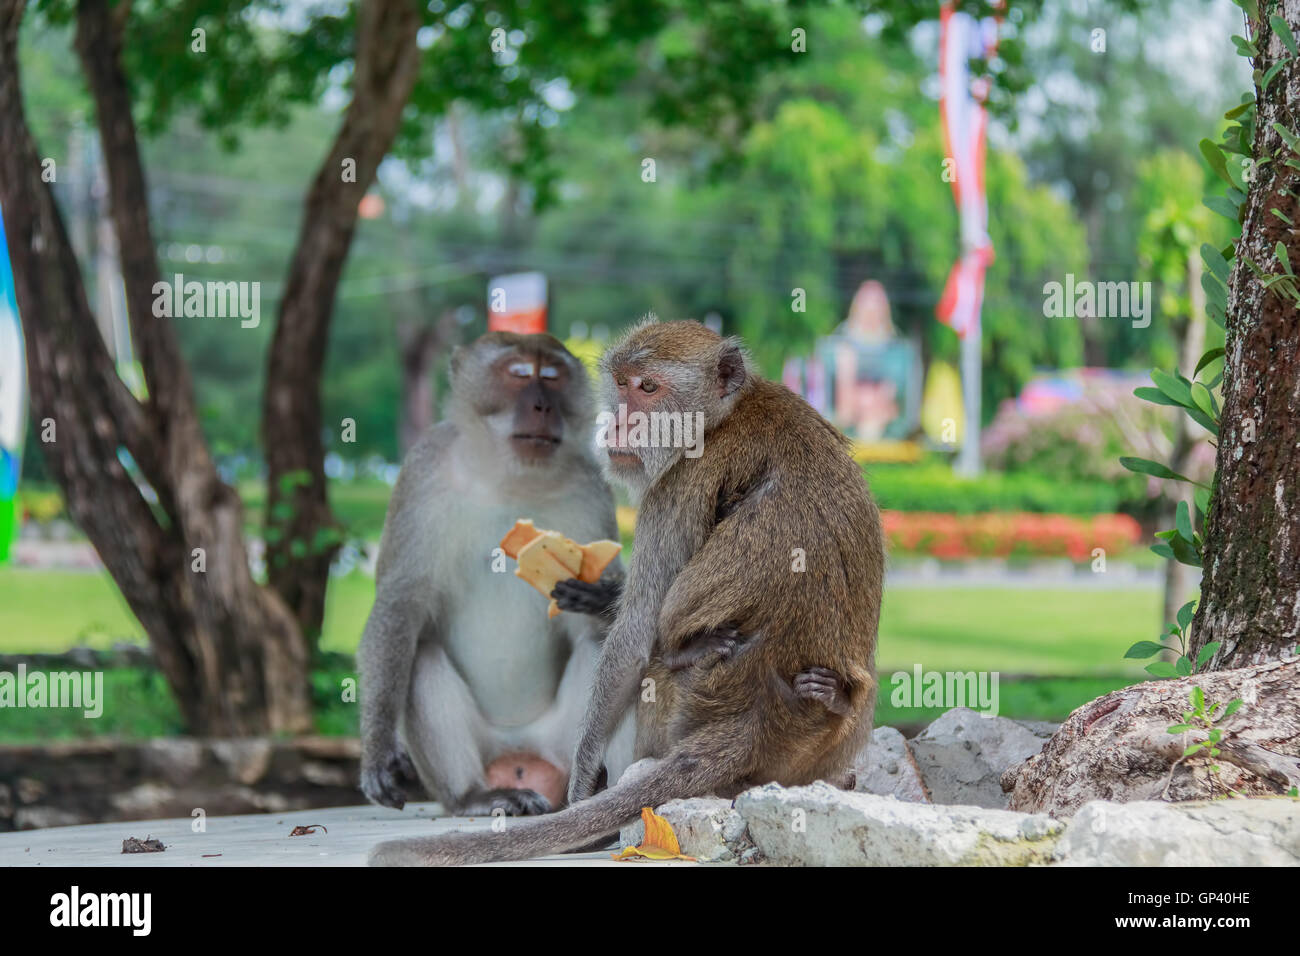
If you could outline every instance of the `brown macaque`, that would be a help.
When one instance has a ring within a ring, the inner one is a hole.
[[[592,448],[594,413],[584,366],[553,336],[489,333],[453,353],[451,402],[447,418],[427,432],[407,454],[387,514],[378,564],[376,600],[357,654],[361,673],[362,790],[374,803],[399,808],[416,787],[437,797],[452,813],[525,815],[549,812],[565,803],[569,771],[607,619],[571,613],[548,619],[545,598],[510,574],[497,543],[521,516],[585,541],[617,537],[613,500]],[[617,599],[621,569],[615,561],[594,586],[571,580],[556,598],[564,610],[603,610]],[[631,718],[610,764],[621,769],[632,759]]]
[[[874,659],[885,560],[879,514],[843,436],[796,394],[755,374],[740,344],[691,321],[641,324],[602,358],[608,473],[640,498],[635,547],[616,619],[604,644],[570,777],[568,809],[496,831],[467,832],[381,844],[371,854],[374,865],[455,864],[527,858],[577,847],[614,833],[642,809],[675,798],[712,794],[726,797],[767,781],[790,785],[843,779],[851,760],[869,737],[876,694]],[[612,787],[595,793],[613,730],[629,705],[637,707],[636,762]],[[686,433],[686,415],[703,424],[703,441]]]

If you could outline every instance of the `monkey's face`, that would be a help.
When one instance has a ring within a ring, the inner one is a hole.
[[[643,493],[682,458],[693,459],[702,455],[705,436],[730,410],[749,376],[743,352],[737,340],[725,339],[696,322],[650,323],[636,327],[602,357],[602,429],[597,440],[605,453],[607,476],[628,486],[635,493]]]
[[[682,432],[676,426],[682,424],[685,405],[675,386],[673,370],[658,364],[615,363],[611,366],[608,378],[603,382],[606,414],[602,417],[603,428],[598,439],[606,455],[606,464],[608,475],[636,492],[642,492],[670,467],[682,454]]]
[[[586,380],[579,365],[558,341],[543,335],[520,336],[508,333],[490,333],[453,358],[453,387],[458,399],[467,403],[501,449],[505,449],[509,460],[527,467],[543,465],[556,459],[566,439],[566,424],[582,426],[587,393]]]
[[[510,428],[507,440],[516,457],[527,465],[548,461],[560,447],[564,437],[564,394],[569,385],[569,373],[565,364],[540,351],[516,350],[498,359],[492,370],[501,398],[501,409],[509,416]]]

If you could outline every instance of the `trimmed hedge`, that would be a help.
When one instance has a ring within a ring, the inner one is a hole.
[[[1113,484],[1102,482],[1075,482],[1029,472],[987,472],[974,479],[958,477],[945,462],[914,465],[868,465],[863,469],[880,508],[906,512],[937,512],[968,515],[995,512],[1027,512],[1045,514],[1090,515],[1113,513],[1123,510],[1123,495]]]

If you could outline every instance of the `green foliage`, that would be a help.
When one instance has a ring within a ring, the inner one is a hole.
[[[1059,474],[1030,471],[1003,472],[989,471],[971,479],[956,475],[949,464],[937,461],[915,465],[868,465],[865,471],[873,493],[880,507],[898,511],[976,514],[991,512],[1023,512],[1089,515],[1111,513],[1121,510],[1121,491],[1111,484],[1064,478]]]
[[[1218,702],[1208,706],[1202,688],[1194,685],[1190,693],[1191,709],[1183,712],[1181,722],[1166,728],[1169,734],[1196,732],[1205,734],[1204,739],[1190,743],[1182,753],[1183,759],[1204,749],[1212,759],[1221,753],[1220,745],[1224,736],[1224,730],[1215,724],[1235,713],[1242,705],[1243,701],[1239,698],[1226,703]],[[1212,763],[1210,770],[1216,773],[1221,769]]]
[[[1137,442],[1139,451],[1155,455],[1169,446],[1174,418],[1168,410],[1140,401],[1143,389],[1134,397],[1121,379],[1084,377],[1075,383],[1079,389],[1078,399],[1049,412],[1026,412],[1012,402],[1005,402],[980,438],[984,461],[991,468],[1011,472],[1028,471],[1069,484],[1093,483],[1094,487],[1105,488],[1116,504],[1112,509],[1141,517],[1153,516],[1163,503],[1160,485],[1128,469],[1119,460]],[[1213,470],[1212,449],[1196,450],[1187,469],[1197,476],[1206,476]]]
[[[1144,640],[1133,644],[1123,656],[1127,659],[1145,659],[1165,651],[1178,652],[1178,656],[1174,662],[1156,661],[1146,666],[1145,670],[1154,677],[1165,678],[1188,676],[1201,670],[1211,659],[1220,646],[1220,642],[1210,642],[1203,646],[1194,660],[1189,655],[1189,628],[1193,617],[1196,601],[1192,600],[1182,606],[1177,613],[1177,622],[1169,628],[1168,636],[1172,636],[1178,643],[1174,645]],[[1185,504],[1180,510],[1179,524],[1183,525],[1187,521]]]

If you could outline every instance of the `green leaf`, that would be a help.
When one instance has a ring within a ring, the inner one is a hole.
[[[1209,731],[1209,738],[1211,742],[1218,743],[1222,739],[1223,731],[1217,727]]]
[[[1185,655],[1179,657],[1175,662],[1174,666],[1176,673],[1180,676],[1190,676],[1192,672],[1192,665],[1190,660]]]
[[[1134,643],[1124,655],[1124,659],[1143,659],[1151,657],[1167,648],[1164,645],[1153,641],[1145,640]]]
[[[1279,60],[1264,73],[1261,82],[1261,89],[1266,91],[1272,82],[1285,66],[1287,62],[1286,60]]]
[[[1200,151],[1212,170],[1230,186],[1234,185],[1232,180],[1227,170],[1225,157],[1219,146],[1208,139],[1203,138],[1199,142]]]
[[[1190,695],[1190,699],[1194,707],[1197,712],[1203,711],[1204,707],[1204,694],[1202,688],[1198,685],[1192,687]]]
[[[1176,559],[1181,563],[1198,568],[1202,567],[1202,561],[1194,546],[1180,536],[1170,539],[1170,546]]]
[[[1179,627],[1185,631],[1193,619],[1196,602],[1193,600],[1186,603],[1178,610],[1176,616]],[[1185,504],[1185,502],[1180,502],[1180,504]]]
[[[1240,223],[1240,208],[1226,197],[1219,195],[1211,195],[1203,198],[1202,203],[1212,211],[1217,213],[1236,223]]]
[[[1202,383],[1197,382],[1192,385],[1190,390],[1192,398],[1196,405],[1208,416],[1213,420],[1217,415],[1217,410],[1214,404],[1213,398],[1209,391]]]
[[[1183,481],[1191,481],[1191,479],[1172,471],[1165,465],[1145,459],[1125,456],[1119,459],[1122,466],[1131,471],[1160,478]]]
[[[1295,276],[1285,247],[1281,241],[1278,241],[1275,246],[1275,257],[1288,276]]]
[[[1292,56],[1296,56],[1298,52],[1296,41],[1286,21],[1281,16],[1273,15],[1269,17],[1269,22],[1276,34]]]
[[[1289,226],[1295,226],[1292,220],[1276,208],[1270,208],[1270,212]]]
[[[1183,754],[1184,757],[1189,756],[1199,751],[1204,747],[1204,743],[1195,743],[1186,748]]]
[[[1155,384],[1162,392],[1183,406],[1192,406],[1193,402],[1188,385],[1175,376],[1169,374],[1159,369],[1152,369],[1150,375]]]
[[[1170,398],[1158,389],[1151,387],[1139,387],[1134,390],[1133,394],[1137,397],[1149,402],[1162,405],[1176,407],[1182,407],[1180,403]]]
[[[1215,305],[1222,311],[1226,312],[1227,296],[1226,288],[1212,273],[1206,272],[1201,275],[1201,285],[1207,296],[1207,305]]]
[[[1221,642],[1208,642],[1200,651],[1197,656],[1196,665],[1198,669],[1202,667],[1211,660],[1213,656],[1221,645]]]
[[[1186,501],[1178,501],[1176,508],[1176,529],[1179,535],[1184,539],[1190,542],[1194,540],[1194,533],[1192,529],[1189,509]],[[1186,625],[1180,620],[1180,626],[1185,627]]]
[[[1202,515],[1207,515],[1209,510],[1210,498],[1210,493],[1208,489],[1202,488],[1197,488],[1194,492],[1194,501],[1197,508]]]
[[[1170,726],[1167,730],[1167,733],[1172,734],[1182,733],[1193,729],[1192,725],[1183,723]]]
[[[1230,110],[1224,114],[1224,119],[1228,120],[1232,120],[1246,112],[1256,103],[1252,97]]]
[[[1206,310],[1206,315],[1222,329],[1226,328],[1225,308],[1213,303],[1207,303]]]
[[[1150,551],[1163,558],[1173,560],[1174,556],[1172,549],[1166,544],[1157,544],[1149,547]]]
[[[1231,40],[1241,56],[1248,58],[1255,58],[1259,56],[1258,49],[1250,42],[1238,35],[1232,35]]]
[[[1297,151],[1297,146],[1300,145],[1300,138],[1299,138],[1279,122],[1273,122],[1272,128],[1293,152]],[[1225,176],[1226,174],[1226,159],[1225,161]],[[1208,142],[1208,140],[1203,140],[1203,142]]]
[[[1147,665],[1144,669],[1146,672],[1157,678],[1170,678],[1176,676],[1176,671],[1173,665],[1166,661],[1157,661]]]
[[[1207,243],[1201,245],[1202,258],[1208,269],[1226,285],[1229,277],[1229,267],[1227,262],[1218,250]]]
[[[1223,357],[1226,353],[1224,347],[1216,347],[1206,351],[1202,356],[1198,362],[1194,372],[1194,377],[1200,373],[1203,369],[1214,361]]]
[[[1236,712],[1242,705],[1243,701],[1239,698],[1237,698],[1228,703],[1225,708],[1223,716],[1226,718]]]
[[[1219,426],[1217,422],[1198,407],[1193,406],[1185,408],[1186,413],[1195,421],[1216,437],[1219,435]]]

